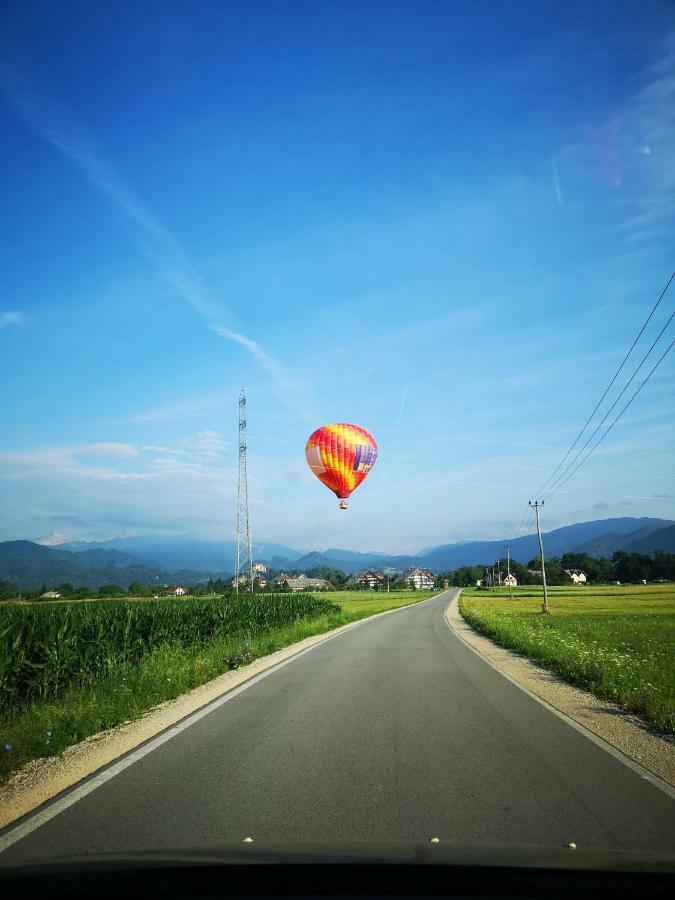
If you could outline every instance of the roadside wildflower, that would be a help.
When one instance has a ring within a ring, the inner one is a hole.
[[[11,743],[6,743],[4,746],[5,751],[11,751],[13,748]]]

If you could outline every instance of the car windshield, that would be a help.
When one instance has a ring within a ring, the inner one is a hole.
[[[0,22],[0,155],[3,173],[0,330],[0,867],[111,854],[223,852],[229,847],[400,842],[511,852],[673,854],[675,770],[675,467],[674,462],[675,8],[672,1],[360,2],[353,0],[115,0],[4,0]]]

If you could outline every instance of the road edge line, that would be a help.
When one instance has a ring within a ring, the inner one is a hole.
[[[457,611],[460,616],[459,603],[460,590],[456,597],[450,599],[444,614],[444,619],[450,631],[469,649],[503,677],[577,731],[632,770],[642,778],[667,795],[671,799],[675,799],[675,788],[655,774],[650,771],[604,739],[554,706],[549,702],[526,687],[512,676],[505,672],[476,647],[471,644],[454,626],[450,620],[449,613],[453,603],[457,603]],[[462,621],[478,635],[493,643],[498,649],[513,652],[491,640],[490,638],[475,631],[469,623],[462,617]],[[534,662],[526,658],[529,663],[536,666]],[[549,672],[543,667],[539,667],[543,672]]]

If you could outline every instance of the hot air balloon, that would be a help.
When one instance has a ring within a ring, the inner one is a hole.
[[[367,476],[377,459],[377,444],[371,433],[361,426],[345,423],[323,425],[314,431],[307,440],[305,451],[307,462],[314,473],[323,484],[335,493],[340,500],[339,509],[348,509],[347,500],[353,490],[357,488]]]

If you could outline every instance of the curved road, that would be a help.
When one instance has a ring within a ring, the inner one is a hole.
[[[209,847],[251,835],[259,839],[366,840],[417,839],[439,836],[444,842],[555,845],[574,841],[580,847],[673,850],[673,804],[665,793],[496,672],[450,631],[443,617],[451,592],[365,623],[317,646],[230,699],[0,854],[1,865],[62,854],[148,849]]]

